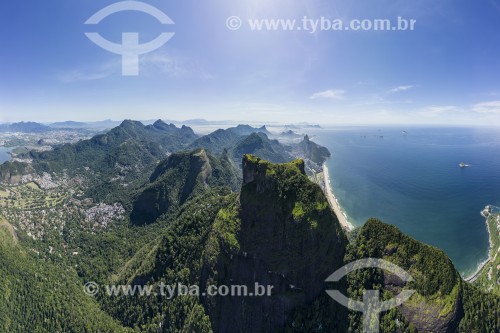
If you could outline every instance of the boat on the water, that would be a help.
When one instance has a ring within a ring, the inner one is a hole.
[[[460,168],[470,167],[470,165],[463,162],[460,162],[459,165]]]

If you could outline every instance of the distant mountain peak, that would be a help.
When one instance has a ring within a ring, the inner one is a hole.
[[[50,127],[39,123],[33,122],[25,122],[23,121],[21,122],[9,124],[0,124],[0,132],[16,132],[31,133],[35,132],[37,133],[42,132],[46,132],[52,130]]]
[[[177,126],[175,124],[171,123],[169,124],[165,122],[161,119],[159,119],[153,123],[154,128],[155,127],[162,128],[166,128],[177,129]]]
[[[69,121],[56,122],[52,123],[49,125],[50,127],[63,128],[81,128],[87,126],[88,126],[88,124],[84,122],[80,122],[68,120]]]
[[[166,125],[168,125],[161,119],[156,120],[153,124],[153,126]]]
[[[131,119],[126,119],[121,123],[119,127],[139,127],[143,128],[145,126],[140,121],[130,120]]]
[[[267,134],[271,134],[270,133],[267,128],[266,125],[264,125],[260,127],[259,130],[259,131],[263,132]]]
[[[261,133],[270,134],[265,125],[259,128],[255,128],[249,125],[245,124],[240,124],[235,127],[229,128],[228,130],[233,132],[239,135],[249,135],[249,134],[261,132]]]

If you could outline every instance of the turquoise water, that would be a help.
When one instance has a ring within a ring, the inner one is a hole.
[[[11,149],[11,148],[0,147],[0,164],[11,159],[11,157],[8,153]]]
[[[440,248],[446,252],[462,275],[466,276],[475,271],[479,263],[487,258],[488,246],[488,235],[483,217],[479,213],[489,203],[500,207],[500,129],[472,128],[362,128],[358,127],[316,131],[314,141],[329,148],[333,157],[327,162],[335,194],[354,226],[360,226],[370,217],[377,217],[387,223],[394,224],[404,232],[419,240]],[[462,169],[457,165],[462,161],[472,166]]]

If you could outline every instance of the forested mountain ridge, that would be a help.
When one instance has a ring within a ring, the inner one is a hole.
[[[30,153],[31,164],[7,163],[25,177],[20,186],[0,185],[0,213],[6,217],[19,239],[18,245],[0,225],[0,275],[6,284],[1,287],[0,322],[11,331],[56,332],[118,332],[129,329],[139,332],[333,332],[360,331],[360,314],[348,311],[329,297],[324,290],[334,287],[353,299],[362,299],[364,289],[383,289],[382,296],[386,300],[405,287],[418,291],[408,302],[383,314],[381,318],[381,332],[499,332],[499,298],[481,292],[461,279],[447,256],[441,251],[412,239],[393,227],[371,219],[348,239],[320,188],[305,176],[308,165],[319,165],[331,154],[306,136],[302,142],[287,146],[271,139],[260,129],[245,126],[215,132],[199,139],[188,127],[179,128],[159,121],[149,127],[133,121],[126,121],[110,132],[76,144],[62,146],[50,152]],[[154,286],[179,283],[198,286],[202,290],[210,285],[245,285],[251,290],[255,283],[273,286],[274,293],[267,297],[229,297],[201,295],[196,297],[109,296],[102,292],[94,297],[85,295],[82,286],[89,281],[105,284],[122,284]],[[334,286],[325,283],[326,278],[344,264],[366,257],[382,258],[400,266],[416,278],[414,283],[404,286],[389,274],[375,270],[358,270]],[[288,163],[276,164],[264,160],[265,155]],[[215,150],[192,146],[203,141]],[[306,156],[307,160],[291,160],[293,156]],[[37,287],[36,293],[29,290],[33,282]]]
[[[247,125],[237,125],[239,126],[226,129],[220,129],[196,140],[188,147],[189,149],[204,148],[216,154],[227,151],[228,155],[232,157],[235,163],[239,164],[242,156],[245,154],[251,154],[267,160],[273,163],[281,163],[288,162],[299,157],[306,162],[306,171],[309,175],[321,171],[322,164],[330,157],[330,153],[327,148],[321,146],[310,140],[309,136],[305,135],[303,140],[299,142],[287,142],[285,145],[272,137],[276,137],[270,133],[265,126],[259,128],[255,128]]]
[[[269,139],[270,132],[264,126],[260,128],[256,128],[246,125],[237,125],[239,126],[226,129],[221,129],[202,137],[193,142],[189,147],[191,149],[204,148],[215,154],[219,154],[226,150],[231,157],[239,164],[243,154],[253,154],[269,160],[276,163],[282,163],[291,160],[292,156],[286,151],[285,147],[276,140]]]
[[[158,165],[150,177],[149,182],[133,202],[132,221],[137,224],[152,222],[161,215],[173,208],[177,208],[184,204],[188,199],[208,191],[211,187],[226,186],[237,192],[240,181],[237,168],[227,156],[227,154],[222,154],[220,158],[213,156],[202,148],[191,152],[181,152],[172,154]]]
[[[185,284],[198,285],[202,291],[210,284],[222,285],[239,284],[253,288],[255,281],[265,285],[273,285],[275,292],[269,297],[211,297],[189,298],[179,297],[174,300],[123,297],[104,300],[106,309],[126,325],[139,325],[144,329],[152,329],[160,324],[155,309],[170,309],[163,316],[162,326],[165,332],[194,329],[193,315],[200,320],[199,332],[222,332],[240,330],[247,332],[256,332],[278,330],[284,327],[289,316],[301,306],[307,305],[321,294],[324,288],[324,279],[331,273],[331,269],[341,266],[347,239],[339,223],[318,186],[310,181],[304,173],[304,163],[299,160],[278,166],[248,155],[243,159],[244,183],[240,195],[222,191],[208,192],[186,202],[170,224],[163,236],[144,246],[119,275],[119,282],[157,286],[162,282],[177,281]],[[271,313],[277,311],[275,316],[261,317],[262,311]]]
[[[500,298],[490,294],[485,294],[462,279],[450,260],[444,252],[434,247],[421,243],[402,233],[395,227],[370,218],[360,230],[356,238],[348,247],[345,261],[349,262],[364,258],[378,258],[387,260],[406,270],[415,279],[406,287],[416,291],[408,301],[382,315],[381,320],[381,331],[390,332],[398,329],[395,325],[397,318],[406,332],[498,332],[500,328]],[[363,294],[362,289],[381,289],[386,290],[382,295],[386,300],[400,292],[403,288],[402,282],[389,273],[376,269],[371,270],[359,270],[350,274],[348,280],[350,298],[361,300]],[[361,328],[360,313],[351,313],[350,318],[350,327],[354,330]]]
[[[304,176],[304,163],[299,160],[291,163],[276,165],[247,154],[243,160],[243,184],[240,194],[207,193],[187,203],[164,236],[147,245],[121,275],[121,281],[136,284],[156,285],[162,281],[180,281],[200,286],[201,290],[210,285],[246,285],[250,290],[255,283],[273,286],[272,297],[201,297],[189,300],[180,298],[166,305],[164,300],[157,301],[122,298],[107,304],[118,320],[121,313],[130,313],[132,308],[142,313],[166,307],[170,309],[162,324],[166,333],[195,328],[192,317],[198,318],[202,326],[196,326],[200,332],[267,332],[276,331],[299,332],[335,332],[358,331],[361,326],[361,313],[348,311],[326,295],[325,278],[339,267],[355,260],[368,257],[383,258],[405,269],[415,278],[415,282],[405,286],[392,275],[376,269],[360,270],[349,274],[347,279],[336,286],[352,299],[361,299],[365,289],[382,289],[382,299],[389,299],[405,288],[415,289],[416,293],[404,304],[381,315],[381,332],[495,332],[499,329],[498,314],[499,297],[485,294],[462,280],[450,260],[442,251],[412,239],[393,227],[374,219],[370,220],[358,231],[354,241],[349,245],[335,215],[328,206],[321,190]],[[156,327],[158,318],[140,316],[141,327]],[[126,326],[139,320],[127,317]],[[201,205],[207,205],[204,215],[199,215]],[[274,314],[263,317],[262,312]]]
[[[106,168],[113,168],[117,163],[125,166],[129,166],[139,162],[144,164],[153,162],[165,156],[168,151],[175,151],[185,147],[188,143],[197,138],[196,134],[188,127],[177,128],[174,124],[168,125],[159,120],[152,125],[145,126],[138,121],[124,120],[122,124],[105,134],[97,135],[89,140],[85,140],[75,144],[66,144],[52,151],[44,152],[31,152],[24,157],[33,159],[35,170],[60,171],[65,168],[87,167],[99,171]]]
[[[18,183],[26,173],[35,173],[40,174],[45,172],[50,174],[67,172],[73,175],[89,173],[99,174],[100,178],[112,178],[117,176],[134,179],[147,167],[166,157],[167,153],[182,149],[198,137],[190,128],[184,126],[179,129],[173,125],[168,125],[159,120],[152,125],[145,126],[138,121],[124,120],[121,125],[104,134],[97,135],[88,140],[84,140],[74,144],[65,144],[61,146],[56,146],[52,151],[31,151],[18,157],[27,163],[21,168],[19,162],[7,162],[0,166],[0,179],[5,182]]]
[[[19,155],[17,161],[0,164],[0,182],[15,184],[23,182],[23,176],[48,173],[52,176],[61,176],[64,172],[70,176],[81,175],[85,177],[99,177],[100,181],[106,181],[108,186],[115,187],[116,180],[127,186],[152,171],[156,163],[164,159],[171,153],[184,150],[204,149],[214,155],[226,154],[233,159],[234,164],[239,165],[242,154],[253,154],[277,163],[290,161],[297,157],[313,161],[317,170],[330,154],[326,148],[321,147],[321,154],[317,153],[316,145],[307,138],[302,143],[285,145],[269,137],[270,133],[265,126],[255,128],[248,125],[240,125],[226,129],[220,129],[199,138],[190,127],[184,126],[180,127],[157,120],[153,125],[143,125],[140,121],[125,120],[118,126],[103,134],[72,144],[64,144],[47,151],[31,151]]]
[[[225,149],[230,150],[236,143],[239,140],[243,137],[255,133],[262,133],[270,136],[270,133],[264,125],[260,128],[255,128],[248,125],[241,125],[224,129],[219,129],[211,133],[201,137],[190,144],[189,149],[205,148],[215,154],[221,153]]]
[[[12,239],[12,235],[0,225],[0,281],[0,332],[25,332],[42,333],[65,332],[132,332],[133,330],[124,328],[101,309],[98,303],[93,299],[84,294],[80,283],[71,267],[67,270],[39,259],[25,250]]]
[[[251,154],[270,161],[273,163],[284,163],[289,161],[291,157],[287,152],[285,147],[276,140],[270,140],[265,133],[259,132],[255,132],[243,138],[237,142],[233,149],[234,158],[240,160],[242,155]]]

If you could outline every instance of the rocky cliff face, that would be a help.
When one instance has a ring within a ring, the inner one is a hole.
[[[15,162],[8,161],[0,165],[0,183],[3,183],[12,185],[20,183],[22,179],[22,175],[27,173],[33,171],[30,165],[25,163]]]
[[[418,332],[427,333],[451,333],[457,331],[460,321],[464,315],[462,297],[462,292],[460,291],[453,299],[450,310],[446,308],[447,304],[439,304],[439,302],[422,300],[418,302],[413,302],[409,305],[403,304],[400,309],[407,320],[416,328]]]
[[[384,259],[396,264],[412,275],[415,281],[406,286],[406,289],[416,290],[410,299],[402,304],[398,309],[409,323],[419,332],[435,332],[439,333],[456,332],[464,314],[463,303],[463,282],[451,261],[443,252],[433,247],[421,243],[405,235],[393,226],[387,225],[375,219],[370,219],[361,229],[357,238],[346,256],[346,261],[351,261],[363,258],[377,258]],[[359,286],[363,286],[367,289],[383,289],[394,295],[398,294],[405,288],[403,282],[386,270],[379,272],[374,272],[370,275],[363,275],[362,271],[355,272],[350,281],[351,298],[358,298],[362,295]]]
[[[320,165],[325,162],[325,160],[331,156],[331,154],[327,148],[321,146],[310,140],[309,136],[305,134],[303,141],[299,143],[298,147],[302,155],[313,162]]]
[[[252,291],[256,283],[263,286],[273,286],[271,296],[255,297],[224,297],[208,298],[204,300],[206,307],[213,322],[213,329],[218,332],[271,332],[283,328],[290,315],[298,306],[310,303],[323,292],[325,278],[342,265],[342,260],[347,241],[336,217],[329,207],[324,196],[319,187],[308,180],[304,172],[304,163],[300,160],[285,164],[274,165],[247,154],[243,159],[243,176],[244,180],[239,203],[232,211],[232,219],[237,227],[230,236],[225,232],[213,232],[208,248],[217,249],[206,257],[204,273],[207,283],[214,282],[220,285],[245,285]]]

